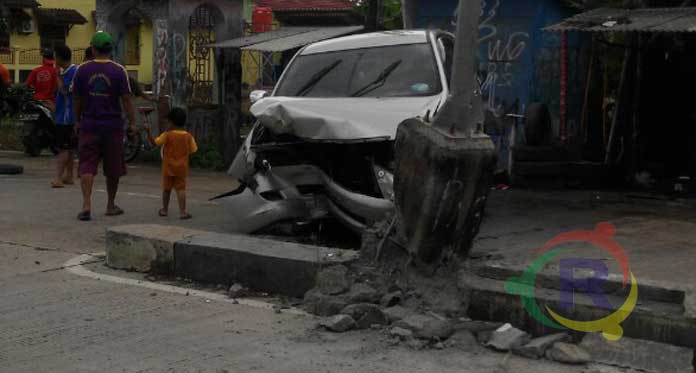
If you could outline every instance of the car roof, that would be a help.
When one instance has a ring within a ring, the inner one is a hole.
[[[361,34],[336,38],[315,43],[304,48],[299,54],[306,55],[323,53],[346,50],[399,45],[428,43],[428,32],[424,30],[399,30],[397,31],[389,31]]]

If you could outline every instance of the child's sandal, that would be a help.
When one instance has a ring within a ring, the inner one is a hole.
[[[168,216],[168,212],[163,209],[160,209],[158,213],[160,217],[166,217]]]

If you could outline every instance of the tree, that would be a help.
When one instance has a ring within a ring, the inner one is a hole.
[[[373,30],[390,30],[403,28],[403,23],[401,9],[401,0],[351,0],[357,10],[365,19],[367,28]]]

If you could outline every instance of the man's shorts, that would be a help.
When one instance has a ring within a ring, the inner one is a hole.
[[[55,126],[55,130],[54,145],[60,150],[75,150],[77,147],[77,138],[74,132],[74,125],[69,125],[58,124]]]
[[[87,174],[90,175],[97,175],[97,169],[100,161],[103,161],[103,169],[104,175],[108,178],[118,178],[126,174],[126,165],[124,157],[124,131],[94,132],[80,131],[79,136],[79,165],[78,172],[80,176]]]
[[[182,191],[186,190],[187,182],[187,177],[163,175],[162,178],[162,186],[163,190],[167,191],[171,191],[173,189],[178,191]]]

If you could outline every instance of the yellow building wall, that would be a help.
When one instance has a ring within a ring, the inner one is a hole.
[[[83,49],[87,47],[92,36],[96,30],[96,24],[92,15],[96,5],[95,0],[42,0],[41,3],[44,8],[60,8],[75,9],[87,19],[88,23],[84,25],[74,25],[70,30],[66,39],[66,44],[74,50]],[[7,68],[14,71],[14,81],[19,83],[20,71],[25,70],[31,70],[37,66],[36,59],[32,59],[31,63],[27,63],[26,58],[20,58],[21,51],[30,50],[40,50],[40,39],[38,31],[39,26],[30,9],[24,10],[33,17],[35,25],[35,32],[30,34],[20,34],[14,33],[10,35],[10,46],[13,51],[14,55],[12,64],[6,64]],[[82,58],[83,53],[76,53],[75,57]]]
[[[73,59],[76,64],[82,62],[83,55],[81,51],[89,46],[90,39],[96,31],[96,22],[93,16],[96,6],[96,0],[40,0],[43,8],[59,8],[74,9],[87,19],[88,23],[84,25],[74,25],[70,30],[66,39],[66,44],[75,51]],[[32,63],[19,63],[26,62],[26,58],[21,59],[25,61],[20,61],[20,55],[22,51],[31,50],[35,53],[40,49],[40,39],[38,31],[38,24],[30,9],[25,9],[26,13],[33,16],[36,27],[36,32],[29,34],[20,34],[14,33],[10,35],[10,46],[13,50],[13,63],[5,64],[7,68],[14,71],[14,82],[20,82],[20,70],[31,70],[38,65],[36,58],[32,59]],[[141,25],[140,36],[140,65],[126,65],[128,71],[137,71],[138,79],[141,83],[152,84],[153,72],[153,34],[152,25],[148,23]]]

